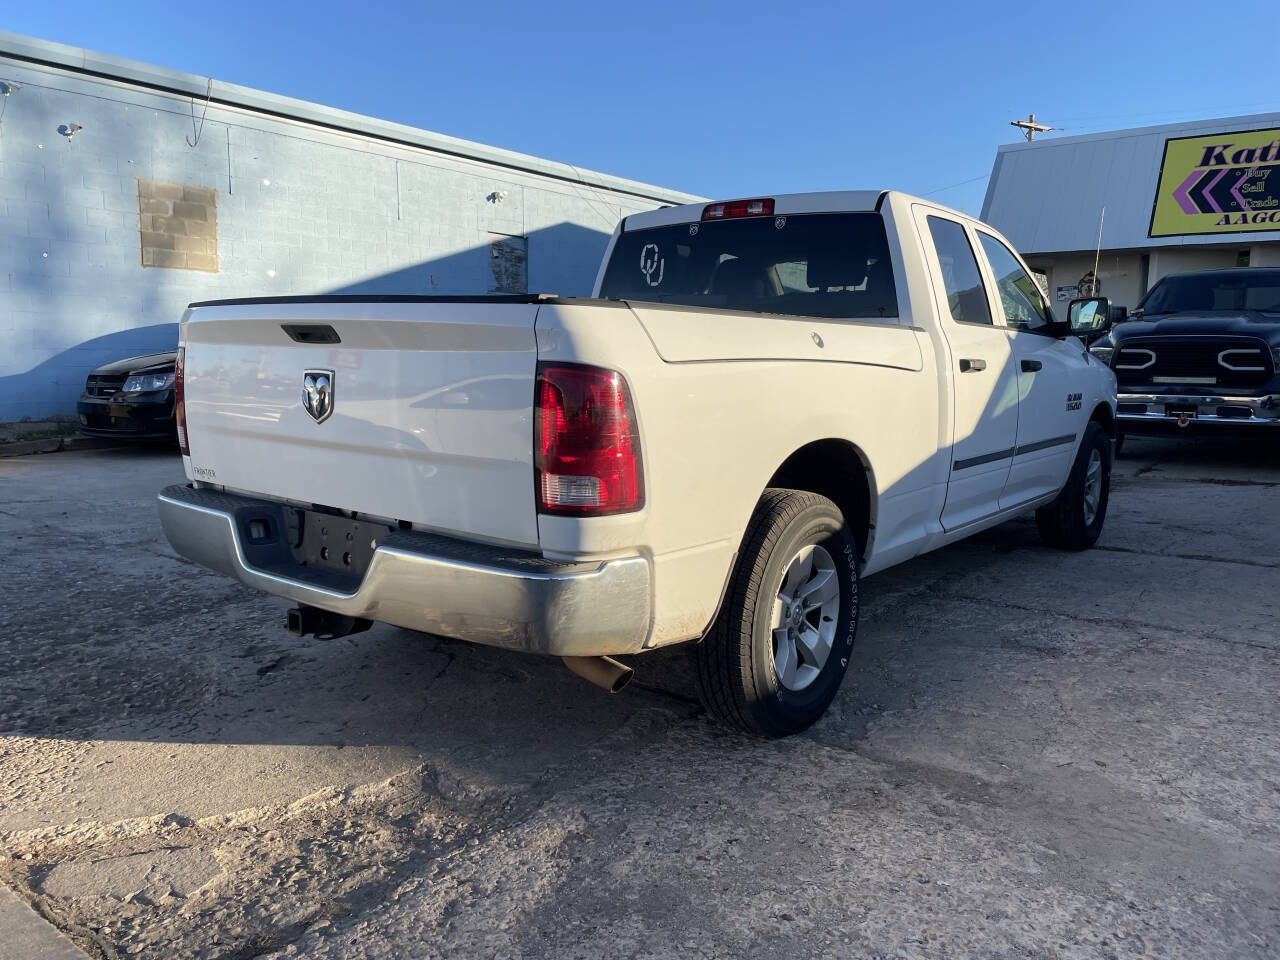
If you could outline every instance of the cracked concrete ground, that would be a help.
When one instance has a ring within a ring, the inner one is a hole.
[[[1042,548],[1029,521],[1014,522],[867,580],[857,655],[830,715],[805,735],[778,743],[754,742],[710,724],[696,703],[682,650],[637,659],[638,683],[612,698],[550,662],[381,627],[344,641],[296,640],[281,628],[286,605],[175,559],[158,529],[153,493],[182,476],[177,458],[152,450],[105,450],[0,462],[0,663],[0,879],[93,957],[998,957],[1276,957],[1280,935],[1280,454],[1252,443],[1131,441],[1119,463],[1108,525],[1096,550],[1070,555]]]

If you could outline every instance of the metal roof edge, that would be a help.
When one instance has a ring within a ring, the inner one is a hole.
[[[1070,136],[1046,138],[1032,142],[1023,141],[999,145],[997,155],[1009,152],[1047,148],[1052,145],[1068,145],[1086,142],[1146,135],[1170,134],[1174,131],[1186,131],[1206,127],[1239,126],[1243,129],[1252,127],[1265,128],[1272,125],[1280,126],[1280,112],[1265,113],[1185,121],[1175,123],[1080,134]]]
[[[0,56],[137,86],[158,92],[205,100],[207,92],[211,103],[237,107],[268,115],[305,122],[341,132],[354,133],[402,145],[478,161],[533,174],[609,190],[660,203],[688,203],[706,199],[699,196],[528,155],[290,97],[273,94],[240,85],[63,44],[0,30]]]

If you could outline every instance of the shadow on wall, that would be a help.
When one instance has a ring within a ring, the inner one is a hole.
[[[490,243],[331,288],[326,293],[338,295],[460,295],[494,293],[550,293],[568,296],[589,296],[610,234],[566,222],[531,231],[522,238],[490,233]]]
[[[36,416],[74,414],[77,400],[84,387],[85,378],[94,369],[104,364],[136,356],[177,349],[178,323],[166,323],[133,328],[99,336],[51,356],[27,372],[0,377],[0,421],[20,419],[34,411],[44,411]]]
[[[291,292],[297,294],[379,295],[383,294],[440,295],[529,292],[589,296],[610,234],[565,222],[534,231],[521,238],[491,233],[489,243],[324,290]],[[24,373],[0,376],[0,421],[73,414],[87,374],[100,365],[138,355],[177,348],[177,322],[125,329],[88,340],[51,356]],[[233,298],[266,295],[263,291],[226,284],[210,296]]]

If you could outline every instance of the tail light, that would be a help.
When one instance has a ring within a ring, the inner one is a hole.
[[[772,198],[761,198],[710,204],[705,207],[702,216],[702,221],[773,215],[775,202]]]
[[[632,402],[625,379],[616,372],[587,365],[540,365],[536,385],[535,424],[535,464],[538,507],[541,512],[578,516],[603,515],[634,511],[643,507],[643,488],[640,446]]]
[[[179,346],[175,364],[175,379],[174,383],[175,397],[175,415],[177,436],[181,453],[185,456],[191,456],[187,436],[185,409],[184,375],[185,347]]]

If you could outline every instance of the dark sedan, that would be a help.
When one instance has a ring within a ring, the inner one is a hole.
[[[99,367],[89,374],[78,407],[81,432],[92,436],[144,440],[167,440],[176,438],[174,413],[175,351],[129,358]]]
[[[1257,431],[1266,436],[1280,437],[1280,269],[1244,268],[1172,275],[1161,279],[1130,314],[1090,347],[1091,353],[1109,363],[1118,378],[1118,426],[1126,433]]]

